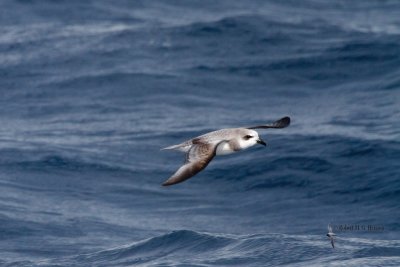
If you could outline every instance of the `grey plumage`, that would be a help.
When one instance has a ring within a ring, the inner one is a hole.
[[[194,143],[201,143],[212,144],[216,145],[222,140],[227,142],[231,141],[230,143],[234,148],[238,149],[238,144],[234,142],[234,138],[239,135],[245,135],[245,128],[230,128],[226,129],[223,129],[211,132],[186,141],[182,143],[164,148],[162,150],[169,150],[174,149],[179,150],[183,152],[187,152]]]
[[[192,145],[187,154],[186,159],[184,165],[179,168],[177,172],[161,185],[165,186],[172,185],[184,181],[188,179],[205,168],[209,163],[215,155],[216,146],[211,144],[202,143],[198,143]]]
[[[285,117],[271,124],[242,128],[233,128],[217,130],[183,142],[179,144],[163,148],[167,150],[178,150],[187,153],[185,163],[170,178],[165,181],[162,185],[166,186],[175,184],[186,180],[203,170],[216,155],[223,155],[233,153],[252,146],[257,143],[264,145],[267,144],[259,138],[258,133],[252,129],[261,128],[282,128],[287,127],[290,123],[290,117]]]

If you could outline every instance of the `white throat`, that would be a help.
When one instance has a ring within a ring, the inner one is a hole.
[[[239,147],[234,150],[233,146],[232,148],[229,142],[224,142],[218,145],[216,151],[216,155],[225,155],[234,153],[239,151],[250,147],[256,144],[256,142],[250,141],[245,141],[240,139],[239,138],[237,143]]]
[[[216,155],[224,155],[231,154],[235,152],[230,146],[228,142],[223,142],[223,143],[218,145],[216,151]]]

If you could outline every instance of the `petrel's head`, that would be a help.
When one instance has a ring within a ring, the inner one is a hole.
[[[244,149],[252,146],[256,144],[260,144],[264,146],[266,146],[266,143],[260,138],[258,134],[255,130],[247,129],[241,129],[239,137],[239,143],[242,149]]]

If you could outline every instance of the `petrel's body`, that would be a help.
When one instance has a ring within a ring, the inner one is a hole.
[[[329,224],[328,226],[328,231],[327,235],[331,242],[332,247],[334,248],[334,237],[337,235],[333,233],[332,228]]]
[[[266,146],[266,143],[262,140],[254,129],[279,128],[286,128],[290,123],[290,117],[285,117],[271,124],[242,128],[234,128],[217,130],[186,141],[180,144],[167,147],[163,149],[175,149],[186,153],[186,160],[183,166],[178,169],[175,174],[163,183],[164,186],[172,185],[186,180],[203,170],[216,155],[225,155],[237,152],[252,146],[258,143]]]

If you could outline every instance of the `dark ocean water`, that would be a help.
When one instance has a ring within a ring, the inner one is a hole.
[[[3,0],[0,6],[0,266],[364,266],[400,266],[400,1],[87,1]],[[212,130],[270,122],[286,115],[292,116],[292,125],[286,129],[261,131],[268,148],[254,147],[238,154],[217,158],[201,173],[184,183],[167,188],[159,186],[182,164],[183,155],[159,150]],[[326,235],[328,224],[332,224],[337,234],[336,248],[332,249]],[[374,231],[339,228],[344,226],[377,227]]]

